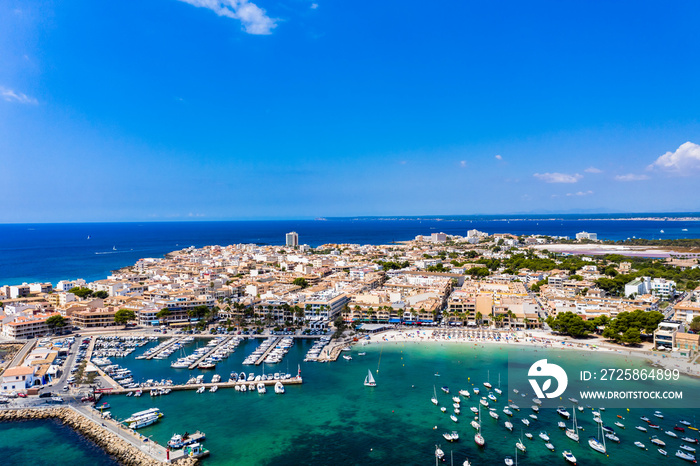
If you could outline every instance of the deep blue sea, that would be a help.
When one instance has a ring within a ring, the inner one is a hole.
[[[319,220],[190,222],[136,223],[22,224],[0,224],[0,285],[39,281],[49,281],[55,284],[60,280],[82,278],[89,281],[105,278],[112,270],[132,264],[143,257],[161,257],[168,252],[189,246],[222,245],[241,243],[284,245],[285,232],[298,231],[300,243],[316,246],[326,243],[386,244],[395,241],[409,240],[420,234],[427,235],[437,232],[464,235],[472,228],[491,233],[540,234],[572,237],[579,231],[597,232],[599,238],[617,240],[633,237],[654,239],[663,238],[700,238],[700,221],[628,220],[609,220],[633,217],[700,217],[699,213],[650,214],[581,216],[563,215],[516,217],[510,218],[493,216],[402,218],[381,219],[375,218],[350,218]]]

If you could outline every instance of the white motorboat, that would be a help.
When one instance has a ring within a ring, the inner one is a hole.
[[[557,413],[561,416],[567,419],[571,418],[570,417],[570,413],[565,408],[560,406],[560,407],[557,408]]]
[[[261,382],[257,384],[257,392],[260,394],[265,394],[267,391],[266,387],[264,383]]]
[[[659,440],[657,436],[652,436],[650,439],[651,443],[652,443],[655,445],[662,447],[666,445],[665,442],[660,439]]]
[[[621,422],[617,421],[614,423],[617,427],[621,427],[619,428],[625,429],[624,423],[623,425]]]
[[[508,407],[504,407],[503,412],[505,414],[509,416],[513,416],[513,413]]]
[[[278,394],[284,394],[285,392],[285,388],[283,384],[279,381],[275,383],[274,390],[277,395]]]
[[[459,390],[459,394],[462,396],[467,397],[465,398],[470,398],[470,392],[467,390]]]
[[[450,417],[451,420],[456,423],[458,422],[458,418],[455,416],[457,415],[451,414]]]
[[[687,445],[683,444],[679,447],[682,449],[689,452],[694,453],[695,453],[696,449]]]
[[[571,451],[564,451],[563,450],[562,455],[566,461],[575,465],[576,463],[576,459],[574,455],[573,455]]]
[[[667,452],[663,449],[660,448],[656,450],[658,451],[658,452],[664,456],[668,456]]]
[[[531,440],[533,440],[533,435],[530,433],[525,433],[525,437]]]
[[[539,437],[545,441],[549,442],[550,438],[546,432],[542,431],[541,433],[540,431]]]
[[[647,432],[647,431],[646,427],[640,426],[638,426],[634,427],[638,430],[639,430],[643,432]]]
[[[489,413],[489,415],[493,418],[497,420],[499,417],[498,413],[492,410],[490,410]]]
[[[647,449],[645,445],[639,441],[635,441],[633,444],[641,449],[645,450]]]
[[[521,422],[527,426],[528,426],[530,425],[530,421],[528,419],[524,418],[520,421],[523,421]]]
[[[506,421],[505,423],[505,427],[510,431],[512,432],[513,430],[513,425],[510,421]]]
[[[127,424],[129,428],[133,429],[137,429],[145,427],[153,424],[161,418],[156,414],[150,414],[139,418]]]
[[[506,466],[513,466],[514,464],[513,458],[509,456],[506,456],[504,460]]]
[[[696,462],[696,459],[694,455],[678,450],[675,455],[675,456],[690,462]]]
[[[549,442],[545,444],[545,447],[549,449],[550,451],[554,451],[555,449],[555,448],[551,442]]]
[[[677,434],[676,434],[672,431],[665,431],[665,434],[671,437],[676,438],[677,438]]]
[[[219,387],[216,385],[215,385],[211,387],[210,390],[211,393],[215,393],[218,389]]]
[[[205,387],[204,386],[200,386],[196,391],[196,393],[200,394],[204,392],[205,391]]]

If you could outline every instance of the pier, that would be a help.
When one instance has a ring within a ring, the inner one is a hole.
[[[178,337],[173,340],[170,344],[166,345],[155,352],[149,355],[144,359],[149,360],[151,360],[152,359],[163,351],[180,342],[185,339],[183,338],[185,337]]]
[[[231,341],[234,337],[227,337],[220,343],[202,356],[189,366],[188,369],[191,370],[195,369],[201,362],[212,354],[219,349]]]
[[[231,382],[206,383],[194,384],[168,385],[161,385],[143,388],[142,387],[114,389],[110,390],[104,390],[100,393],[104,395],[120,395],[141,390],[145,397],[153,389],[160,389],[167,388],[175,391],[192,390],[196,390],[203,386],[208,390],[212,387],[217,386],[221,389],[224,388],[233,388],[244,385],[247,387],[253,383],[257,388],[257,384],[261,383],[267,386],[274,386],[277,382],[281,382],[285,387],[289,385],[300,385],[304,382],[301,376],[296,376],[288,379]]]
[[[263,353],[256,361],[254,364],[256,365],[256,366],[261,364],[271,351],[273,351],[279,343],[283,338],[284,337],[278,337]]]

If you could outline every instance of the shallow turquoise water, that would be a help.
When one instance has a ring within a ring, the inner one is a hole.
[[[531,413],[532,395],[521,397],[506,387],[508,352],[511,358],[559,357],[553,352],[493,345],[485,347],[466,344],[385,343],[353,348],[351,361],[340,360],[331,364],[303,363],[303,358],[312,341],[298,341],[281,364],[265,367],[266,372],[287,371],[294,374],[299,363],[304,379],[304,385],[287,387],[286,395],[244,393],[224,388],[215,393],[174,392],[164,398],[108,396],[114,417],[124,418],[137,411],[156,405],[166,414],[161,422],[139,431],[163,445],[176,432],[201,430],[207,434],[205,445],[212,453],[205,465],[273,464],[277,465],[310,464],[433,464],[435,444],[441,445],[447,456],[453,451],[456,465],[468,457],[476,464],[503,464],[504,455],[513,455],[521,431],[534,433],[535,440],[524,439],[528,452],[518,456],[518,464],[565,464],[560,451],[570,448],[581,464],[626,464],[637,461],[682,464],[673,455],[681,442],[656,432],[667,444],[668,458],[662,457],[648,441],[652,432],[645,434],[634,429],[642,415],[652,417],[653,409],[608,409],[602,414],[606,425],[612,426],[618,414],[624,417],[625,431],[615,427],[622,444],[608,444],[609,458],[593,451],[587,445],[588,436],[596,433],[590,410],[578,414],[579,425],[583,428],[580,445],[570,441],[556,425],[560,418],[553,409],[543,409],[528,429],[519,420]],[[504,428],[503,399],[496,402],[500,418],[497,422],[482,411],[483,434],[487,442],[485,449],[476,448],[469,407],[477,404],[475,397],[463,402],[459,424],[450,421],[451,398],[460,389],[485,382],[488,375],[495,386],[500,373],[504,393],[522,408],[511,420],[516,428],[512,434]],[[136,360],[132,358],[146,349],[142,348],[131,356],[114,361],[132,369],[137,379],[168,378],[181,383],[200,371],[174,370],[169,367],[170,360]],[[261,373],[263,367],[241,366],[241,362],[258,344],[256,340],[245,341],[216,371],[204,371],[206,382],[217,372],[225,379],[232,370]],[[661,426],[670,429],[681,416],[692,421],[694,410],[666,410]],[[591,354],[569,351],[563,355],[572,364],[584,364]],[[698,380],[683,378],[673,386],[698,391]],[[557,451],[548,451],[538,435],[541,430],[547,430]],[[461,434],[460,442],[449,444],[442,437],[442,432],[456,430]],[[374,372],[378,387],[364,387],[362,382],[369,368]],[[430,402],[435,385],[440,405],[450,409],[446,415]],[[625,357],[595,354],[612,365]],[[632,444],[636,440],[646,443],[649,450],[643,452]],[[453,389],[449,396],[439,391],[443,384]],[[531,392],[530,387],[520,386],[522,392]],[[367,356],[358,356],[357,351],[366,351]],[[642,361],[631,361],[638,367],[642,367]]]

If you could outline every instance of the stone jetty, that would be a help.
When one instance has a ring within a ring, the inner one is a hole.
[[[31,408],[12,410],[0,410],[0,421],[9,421],[55,419],[59,420],[65,425],[73,429],[99,446],[121,464],[127,466],[158,466],[171,463],[180,466],[193,466],[199,463],[196,458],[184,457],[170,463],[163,462],[155,459],[124,440],[120,437],[104,428],[92,420],[87,418],[71,408],[65,407],[54,407],[50,408]]]

